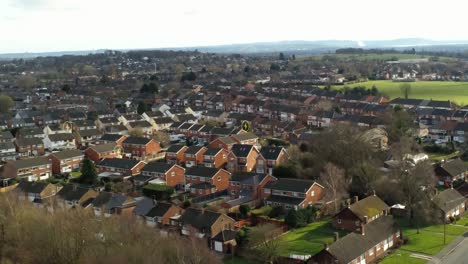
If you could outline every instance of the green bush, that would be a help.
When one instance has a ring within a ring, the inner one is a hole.
[[[157,200],[169,200],[169,199],[174,192],[174,188],[173,188],[169,186],[156,184],[149,184],[145,186],[144,186],[142,190],[143,194],[144,195],[151,198],[155,198]]]

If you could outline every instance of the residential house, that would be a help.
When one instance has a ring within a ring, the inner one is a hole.
[[[436,205],[444,214],[447,221],[448,221],[452,218],[462,216],[465,211],[466,206],[465,204],[467,199],[456,190],[452,188],[449,188],[437,194],[433,199],[433,201]]]
[[[156,159],[161,148],[159,142],[152,139],[141,137],[129,136],[122,142],[122,146],[124,150],[125,154],[133,158],[146,161]]]
[[[43,142],[40,138],[32,137],[30,138],[19,138],[15,141],[16,151],[21,159],[23,157],[41,156],[45,154],[45,147]]]
[[[59,203],[65,208],[71,208],[80,207],[84,208],[88,206],[97,196],[98,192],[90,188],[81,187],[75,184],[66,185],[58,192],[56,197]]]
[[[102,135],[99,141],[101,144],[105,144],[114,143],[115,145],[122,146],[122,142],[127,138],[127,136],[118,134],[106,134]]]
[[[241,133],[234,135],[231,136],[232,139],[238,143],[236,144],[251,145],[257,145],[258,143],[258,136],[255,135],[255,134],[248,132],[244,132],[246,133]]]
[[[185,152],[188,148],[187,146],[179,144],[172,144],[166,151],[166,153],[165,158],[167,163],[172,164],[184,165],[185,163]]]
[[[108,158],[104,158],[96,164],[96,166],[100,173],[107,173],[125,176],[129,176],[139,174],[141,170],[146,164],[145,162],[137,160],[131,159]]]
[[[98,217],[102,216],[106,217],[110,217],[112,215],[122,215],[131,216],[134,208],[136,205],[136,200],[133,198],[119,193],[101,192],[94,199],[91,204],[92,204],[94,215]]]
[[[226,149],[222,148],[218,148],[208,147],[204,153],[203,156],[203,166],[207,167],[220,168],[224,168],[224,167],[227,163],[228,159],[228,155],[229,153]]]
[[[278,179],[270,175],[252,172],[234,172],[231,177],[228,189],[229,193],[232,198],[236,198],[249,196],[256,200],[261,198],[262,191],[264,187],[268,182],[277,180]]]
[[[210,240],[210,248],[215,251],[221,253],[228,254],[232,254],[234,251],[234,249],[237,245],[237,240],[236,240],[238,232],[231,230],[227,229],[229,230],[224,230],[220,232]]]
[[[237,140],[236,142],[232,137],[228,136],[226,137],[221,137],[217,138],[209,143],[209,146],[215,148],[223,148],[229,151],[230,150],[234,144],[237,144]]]
[[[186,183],[186,189],[188,189],[192,195],[197,196],[205,195],[225,190],[229,187],[229,183],[230,173],[222,169],[211,168],[205,167],[192,167],[187,169],[185,173]]]
[[[21,160],[7,161],[7,165],[6,163],[5,166],[13,168],[11,170],[13,173],[13,177],[25,178],[29,181],[45,180],[49,178],[52,174],[51,167],[51,162],[45,157],[37,157],[35,158],[25,159]]]
[[[179,219],[179,223],[181,227],[181,233],[184,235],[193,235],[199,238],[210,238],[214,237],[218,234],[224,230],[229,230],[234,228],[235,221],[231,218],[226,215],[211,211],[203,209],[187,208],[182,214]]]
[[[228,171],[233,172],[240,171],[249,172],[255,169],[257,163],[257,159],[260,154],[256,147],[252,145],[234,144],[232,147],[230,152],[228,156],[228,162],[226,167]]]
[[[15,145],[12,142],[8,141],[6,142],[0,142],[0,161],[13,160],[15,160],[17,156]]]
[[[85,129],[87,130],[83,130],[75,131],[75,135],[76,141],[78,146],[85,147],[89,146],[90,145],[97,144],[102,135],[100,130],[96,129]]]
[[[184,153],[185,165],[188,168],[195,166],[198,166],[203,164],[204,159],[203,154],[206,152],[207,148],[199,146],[191,146],[186,149]]]
[[[27,200],[34,203],[42,203],[51,198],[55,196],[59,191],[61,187],[57,185],[49,183],[41,182],[33,182],[21,181],[18,185],[16,189],[18,192],[20,199]]]
[[[43,140],[45,148],[52,151],[53,150],[59,150],[72,149],[76,148],[75,139],[72,133],[57,133],[55,134],[47,134]]]
[[[267,146],[260,149],[260,154],[257,158],[257,162],[256,169],[257,173],[266,173],[271,175],[273,172],[273,168],[285,164],[289,159],[289,155],[283,147]]]
[[[161,162],[150,162],[144,166],[141,170],[141,175],[145,176],[149,176],[153,179],[157,179],[159,184],[167,185],[173,187],[181,187],[185,186],[185,169],[179,165],[173,164],[169,164]],[[151,181],[154,182],[154,180]]]
[[[169,203],[161,202],[157,202],[145,215],[146,224],[151,227],[159,226],[160,227],[166,226],[173,225],[173,219],[181,216],[183,209],[179,207]]]
[[[313,205],[322,199],[324,195],[324,187],[316,182],[311,180],[294,179],[286,178],[278,178],[278,181],[269,181],[263,188],[262,196],[265,201],[265,204],[272,206],[280,206],[284,209],[293,209],[295,210],[308,207],[309,205]]]
[[[352,203],[348,202],[348,207],[343,209],[339,213],[334,216],[333,215],[332,224],[336,229],[340,229],[350,231],[355,231],[360,229],[364,223],[365,225],[389,213],[390,207],[383,201],[379,197],[372,195],[360,200],[358,200],[357,196],[354,198],[356,202]]]
[[[353,232],[340,239],[339,237],[335,238],[335,242],[315,255],[306,262],[309,264],[345,264],[354,263],[372,263],[379,259],[386,251],[400,243],[401,239],[401,231],[391,215],[386,215],[363,226],[360,230],[360,232]]]
[[[73,171],[76,171],[80,169],[80,165],[85,155],[79,150],[73,149],[71,150],[66,150],[58,152],[53,153],[49,155],[49,158],[52,162],[52,170],[53,174],[58,174],[69,173]]]
[[[107,158],[120,158],[121,154],[121,148],[119,147],[114,143],[109,143],[107,144],[92,146],[89,147],[84,151],[85,157],[95,162],[97,162],[102,159]]]
[[[439,180],[439,185],[444,185],[448,187],[455,181],[460,180],[464,181],[468,174],[468,168],[462,160],[458,159],[454,159],[452,160],[448,160],[436,165],[435,169],[435,173]]]

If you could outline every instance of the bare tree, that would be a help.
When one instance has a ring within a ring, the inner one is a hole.
[[[259,225],[251,229],[248,239],[249,239],[248,245],[250,249],[248,253],[249,258],[255,259],[267,263],[273,263],[278,257],[279,240],[277,238],[282,232],[280,228],[272,224],[262,224],[264,225]]]
[[[334,213],[338,212],[339,208],[338,207],[338,203],[340,199],[344,198],[347,194],[347,185],[344,173],[344,170],[340,169],[335,165],[331,163],[327,163],[324,168],[322,173],[320,175],[320,180],[321,182],[327,190],[325,197],[329,200],[333,201],[334,209]]]

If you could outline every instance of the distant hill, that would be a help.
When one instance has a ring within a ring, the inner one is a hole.
[[[311,54],[334,53],[336,49],[347,48],[386,49],[391,49],[402,50],[410,48],[415,48],[416,50],[439,51],[460,51],[468,49],[468,41],[440,41],[418,38],[404,38],[406,39],[357,41],[347,40],[330,40],[308,41],[298,40],[292,41],[265,42],[209,46],[177,47],[173,47],[149,49],[139,49],[142,50],[167,50],[190,51],[197,50],[201,52],[224,53],[238,53],[265,54],[281,52],[300,54]],[[81,55],[86,55],[92,53],[102,53],[106,50],[71,51],[38,53],[26,53],[0,54],[0,59],[11,59],[20,58],[27,59],[44,56]],[[128,49],[120,51],[128,51]]]

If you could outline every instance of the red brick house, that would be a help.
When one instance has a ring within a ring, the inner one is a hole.
[[[174,216],[179,216],[183,213],[183,209],[170,203],[159,202],[153,206],[145,215],[146,224],[151,227],[157,226],[162,227],[171,225],[171,218],[176,217]]]
[[[336,229],[340,229],[349,231],[353,231],[360,230],[363,224],[367,224],[383,216],[388,214],[390,207],[383,201],[379,197],[372,195],[360,200],[355,196],[355,202],[351,204],[350,201],[348,207],[342,210],[332,218],[332,224]]]
[[[229,152],[226,149],[222,148],[215,148],[209,147],[205,152],[203,155],[203,165],[206,167],[222,168],[227,164]]]
[[[105,158],[96,164],[97,170],[98,168],[99,173],[107,172],[112,173],[119,174],[123,176],[127,176],[139,174],[141,170],[146,164],[145,162],[137,160],[131,159],[108,158]]]
[[[229,137],[223,137],[217,138],[212,141],[209,143],[209,147],[218,148],[223,148],[227,150],[231,150],[232,146],[238,142],[232,139],[232,138],[228,136]]]
[[[116,158],[120,156],[121,154],[118,147],[117,148],[115,143],[107,143],[109,144],[105,144],[93,146],[89,147],[84,151],[85,157],[95,162],[97,162],[102,159],[107,158]]]
[[[20,158],[25,157],[37,156],[41,156],[45,154],[45,149],[43,141],[40,138],[34,137],[30,138],[18,138],[14,143],[16,147],[16,151],[18,155]]]
[[[228,189],[229,193],[233,199],[237,199],[236,198],[249,196],[256,200],[261,198],[262,196],[261,194],[264,187],[268,182],[277,180],[278,179],[270,175],[251,172],[236,172],[231,175],[230,183]]]
[[[179,165],[173,164],[169,164],[161,162],[150,162],[144,166],[141,170],[141,175],[153,177],[151,178],[155,179],[159,180],[158,184],[164,184],[173,187],[181,187],[185,186],[185,169]]]
[[[374,221],[368,224],[358,232],[353,232],[347,235],[342,238],[336,237],[335,242],[315,255],[306,262],[309,264],[325,264],[348,263],[371,263],[377,260],[389,249],[400,243],[401,239],[401,233],[400,229],[394,220],[393,216],[387,215],[381,217]]]
[[[310,205],[313,205],[322,199],[324,194],[324,187],[314,181],[310,180],[284,178],[280,178],[276,181],[269,181],[263,188],[262,196],[265,201],[265,204],[272,206],[280,206],[286,209],[298,209],[305,208]]]
[[[155,140],[142,137],[137,137],[131,136],[122,141],[122,146],[126,155],[141,160],[147,161],[155,159],[157,155],[161,149],[159,142],[155,141]]]
[[[67,173],[79,170],[82,161],[85,155],[79,150],[64,150],[64,151],[53,153],[49,155],[49,158],[52,162],[52,171],[54,174]]]
[[[444,214],[447,221],[449,221],[451,217],[455,217],[463,215],[466,209],[466,198],[456,190],[452,188],[449,188],[439,193],[434,197],[433,201],[436,205]]]
[[[195,235],[196,237],[203,238],[203,237],[210,238],[215,236],[224,230],[229,230],[234,228],[235,220],[226,215],[203,209],[187,208],[183,213],[179,219],[180,224],[182,227],[181,233],[184,235]]]
[[[185,173],[186,185],[186,189],[189,189],[191,194],[195,196],[205,195],[225,190],[229,187],[229,179],[231,174],[229,172],[222,169],[203,167],[192,167],[187,169]]]
[[[185,165],[188,169],[190,167],[202,165],[204,160],[203,154],[206,152],[207,148],[199,146],[189,146],[184,153],[185,159]]]
[[[273,172],[273,167],[285,164],[289,159],[289,155],[283,147],[267,146],[260,149],[260,154],[257,158],[257,165],[256,169],[257,173],[266,173],[271,175]]]
[[[24,178],[30,181],[45,180],[49,178],[52,173],[52,169],[51,171],[52,166],[51,161],[49,161],[47,157],[38,157],[34,158],[19,160],[9,161],[3,166],[8,167],[4,169],[12,172],[12,178],[18,177],[19,178]]]
[[[175,144],[171,146],[166,150],[166,154],[165,158],[167,163],[170,164],[176,164],[181,165],[185,164],[185,152],[188,148],[187,146],[179,144]]]
[[[260,154],[256,147],[251,145],[234,144],[228,156],[227,170],[231,172],[241,171],[246,172],[250,172],[256,168],[257,159]]]

